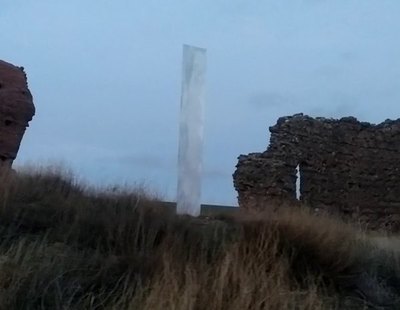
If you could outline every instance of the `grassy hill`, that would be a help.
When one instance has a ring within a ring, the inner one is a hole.
[[[0,309],[216,309],[400,309],[400,256],[397,251],[398,239],[380,234],[371,235],[337,219],[313,215],[304,210],[293,207],[274,214],[270,213],[251,214],[242,212],[196,218],[175,215],[171,208],[138,190],[95,190],[76,183],[72,177],[58,172],[50,171],[25,172],[0,178]]]

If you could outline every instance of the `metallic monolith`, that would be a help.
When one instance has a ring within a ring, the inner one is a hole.
[[[201,201],[202,163],[203,138],[204,116],[205,92],[206,56],[206,49],[185,45],[183,47],[183,67],[181,104],[179,136],[178,168],[177,205],[177,213],[182,214],[188,214],[194,216],[200,215]]]

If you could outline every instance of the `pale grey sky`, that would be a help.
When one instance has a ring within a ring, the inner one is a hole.
[[[277,1],[231,0],[146,1],[126,0],[0,0],[0,59],[25,67],[37,109],[37,113],[23,141],[17,164],[62,162],[93,184],[144,182],[167,199],[174,199],[176,194],[176,168],[182,44],[191,44],[206,48],[208,53],[207,99],[206,110],[203,197],[203,203],[236,204],[236,195],[232,183],[232,177],[239,154],[265,150],[269,137],[268,129],[279,116],[302,112],[315,116],[338,117],[352,115],[364,121],[380,122],[388,118],[398,118],[400,113],[400,40],[400,2],[393,0],[281,0]]]

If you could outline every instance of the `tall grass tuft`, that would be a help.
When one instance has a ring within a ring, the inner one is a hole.
[[[221,309],[400,309],[400,255],[389,246],[384,247],[359,229],[334,218],[318,216],[294,206],[278,212],[253,214],[239,213],[232,216],[217,216],[213,218],[178,216],[156,199],[139,190],[107,191],[95,190],[77,182],[71,174],[53,170],[27,171],[2,177],[0,188],[0,309]]]

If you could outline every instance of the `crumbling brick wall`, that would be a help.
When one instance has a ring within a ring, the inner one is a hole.
[[[348,215],[359,221],[368,221],[373,227],[389,223],[400,223],[400,120],[393,121],[389,120],[377,125],[361,122],[352,117],[343,118],[339,120],[311,117],[298,114],[293,116],[280,118],[275,126],[270,127],[271,136],[269,148],[264,152],[240,156],[234,176],[234,185],[238,193],[239,205],[244,208],[266,208],[287,202],[296,201],[296,168],[299,164],[300,174],[300,201],[313,209]]]
[[[23,68],[21,68],[0,60],[0,172],[10,168],[17,155],[24,133],[35,112],[32,96],[28,88],[27,81]]]

